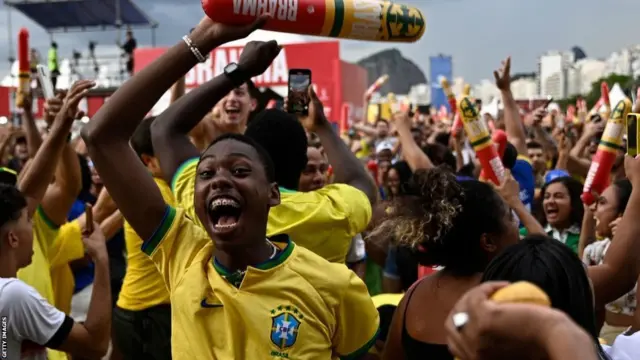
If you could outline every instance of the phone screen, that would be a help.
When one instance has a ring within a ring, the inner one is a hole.
[[[634,156],[638,155],[638,149],[637,151],[638,141],[638,129],[637,114],[629,114],[627,117],[627,155]]]
[[[44,97],[47,99],[55,97],[55,90],[53,86],[48,68],[47,68],[42,65],[37,65],[37,73],[39,82],[40,82]]]
[[[288,100],[289,112],[293,113],[308,114],[308,107],[309,103],[308,88],[311,83],[311,74],[310,70],[292,70],[289,72],[288,89]]]

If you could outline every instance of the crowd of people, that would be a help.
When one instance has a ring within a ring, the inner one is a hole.
[[[37,128],[28,98],[23,107],[21,128],[4,127],[0,176],[0,274],[1,358],[6,359],[337,359],[597,359],[640,360],[640,312],[635,310],[640,271],[640,161],[619,148],[608,186],[590,206],[581,201],[582,186],[611,109],[604,109],[596,122],[585,111],[570,121],[551,103],[528,114],[519,109],[511,93],[510,58],[494,74],[504,107],[497,113],[482,113],[494,134],[505,133],[508,141],[500,154],[506,173],[502,185],[483,180],[482,169],[464,132],[452,130],[452,119],[438,119],[403,108],[372,124],[357,122],[346,134],[338,134],[324,115],[323,105],[310,86],[308,114],[296,114],[280,109],[256,109],[256,89],[250,79],[263,73],[282,49],[275,41],[247,43],[238,61],[210,81],[185,94],[184,75],[217,46],[247,36],[269,19],[262,17],[249,26],[226,26],[205,18],[185,38],[121,86],[77,135],[71,129],[82,114],[77,104],[95,84],[89,80],[77,81],[68,91],[46,100],[45,129]],[[490,299],[496,291],[521,280],[538,286],[550,298],[551,308],[530,304],[498,304]],[[157,117],[146,116],[163,94],[171,90],[171,105]]]

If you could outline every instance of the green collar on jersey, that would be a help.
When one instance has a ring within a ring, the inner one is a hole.
[[[269,240],[281,249],[276,256],[259,264],[250,267],[262,270],[268,270],[281,264],[286,261],[293,251],[295,245],[286,234],[271,236]],[[213,262],[214,269],[222,276],[227,277],[235,276],[239,271],[232,272],[221,264],[214,257]],[[239,272],[244,273],[244,270]]]

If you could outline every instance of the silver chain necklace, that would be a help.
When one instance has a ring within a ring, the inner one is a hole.
[[[239,287],[242,281],[243,280],[247,270],[243,270],[238,270],[228,275],[222,277],[236,287],[240,288]],[[280,249],[274,244],[268,240],[265,239],[268,244],[273,248],[273,251],[268,260],[274,259]]]

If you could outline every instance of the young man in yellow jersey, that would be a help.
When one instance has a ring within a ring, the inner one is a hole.
[[[67,143],[69,133],[78,111],[77,107],[80,100],[86,95],[86,91],[95,85],[90,81],[80,81],[73,84],[63,101],[61,96],[47,100],[47,117],[50,122],[50,130],[45,140],[41,139],[32,116],[29,102],[24,106],[23,121],[30,154],[33,158],[24,169],[18,180],[18,188],[28,200],[28,214],[32,222],[33,238],[33,258],[30,264],[18,271],[17,277],[34,288],[48,303],[58,305],[50,272],[52,263],[61,261],[74,253],[78,247],[77,241],[59,241],[59,228],[66,220],[66,214],[80,189],[79,165],[77,156]],[[48,357],[52,360],[65,359],[64,354],[51,350]],[[55,182],[51,182],[55,171],[56,174]]]
[[[114,329],[114,339],[124,359],[146,359],[150,360],[171,359],[171,320],[170,297],[169,292],[160,273],[152,260],[141,249],[143,241],[126,221],[124,226],[127,255],[127,267],[123,283],[114,313],[113,325]],[[164,200],[168,205],[173,206],[174,202],[170,187],[162,178],[162,173],[152,147],[150,127],[156,117],[148,117],[142,121],[135,131],[130,141],[131,146],[149,171],[161,193]]]
[[[104,183],[126,219],[145,242],[143,248],[157,265],[171,294],[172,316],[172,356],[176,359],[333,359],[342,356],[361,357],[373,343],[378,329],[378,315],[362,281],[343,265],[330,263],[291,241],[285,235],[269,240],[265,238],[269,210],[280,202],[280,194],[269,156],[250,138],[240,135],[227,135],[218,139],[203,155],[198,167],[194,193],[196,213],[206,232],[182,209],[167,206],[151,176],[126,142],[136,125],[175,81],[201,60],[200,53],[208,53],[222,43],[246,36],[267,20],[262,16],[257,23],[243,27],[225,26],[204,18],[187,41],[177,44],[119,88],[83,130],[82,136]],[[248,42],[242,53],[240,62],[216,78],[219,94],[225,94],[248,79],[265,71],[281,49],[276,42]]]
[[[53,99],[47,99],[45,120],[50,124],[50,131],[45,142],[41,138],[32,115],[30,101],[25,104],[23,114],[23,126],[26,135],[29,154],[33,159],[24,169],[18,183],[18,188],[29,197],[31,192],[26,190],[30,187],[38,187],[37,191],[41,193],[32,214],[34,237],[34,257],[31,265],[19,270],[18,277],[33,287],[51,303],[55,303],[51,277],[49,275],[51,261],[56,255],[54,245],[58,236],[59,229],[66,221],[66,215],[81,188],[80,165],[76,154],[66,141],[77,112],[77,103],[71,104],[70,92],[63,101],[62,94]],[[91,82],[75,83],[77,92],[91,88]],[[43,149],[45,143],[56,148]],[[64,247],[60,249],[62,254],[69,252]],[[55,135],[53,142],[48,140]],[[52,184],[54,170],[56,175]],[[79,96],[80,92],[73,95]]]
[[[108,258],[104,237],[97,226],[93,233],[85,235],[84,239],[88,252],[96,262],[96,287],[89,316],[85,324],[79,324],[54,307],[32,287],[15,278],[19,269],[29,265],[32,260],[34,235],[28,211],[28,200],[19,190],[12,186],[0,184],[0,316],[2,320],[2,358],[10,360],[26,359],[35,360],[52,359],[51,353],[47,356],[46,348],[55,349],[83,357],[99,358],[106,353],[109,337],[111,308]]]
[[[293,241],[332,262],[344,263],[353,237],[365,229],[371,217],[371,204],[377,200],[377,188],[366,170],[341,139],[324,116],[321,105],[314,94],[315,110],[309,112],[309,116],[299,120],[293,115],[277,110],[268,110],[258,113],[247,126],[245,134],[255,140],[268,152],[276,167],[276,180],[280,187],[281,203],[272,209],[269,215],[267,235],[288,234]],[[176,201],[200,225],[195,215],[194,202],[194,184],[200,151],[189,141],[189,134],[216,103],[223,123],[232,123],[240,117],[248,117],[251,106],[249,95],[245,93],[246,83],[235,84],[236,88],[225,88],[218,80],[214,79],[183,96],[160,115],[152,127],[152,139],[167,182],[171,182]],[[334,183],[310,192],[298,191],[299,179],[307,163],[307,137],[301,121],[307,130],[318,135],[335,174]]]

